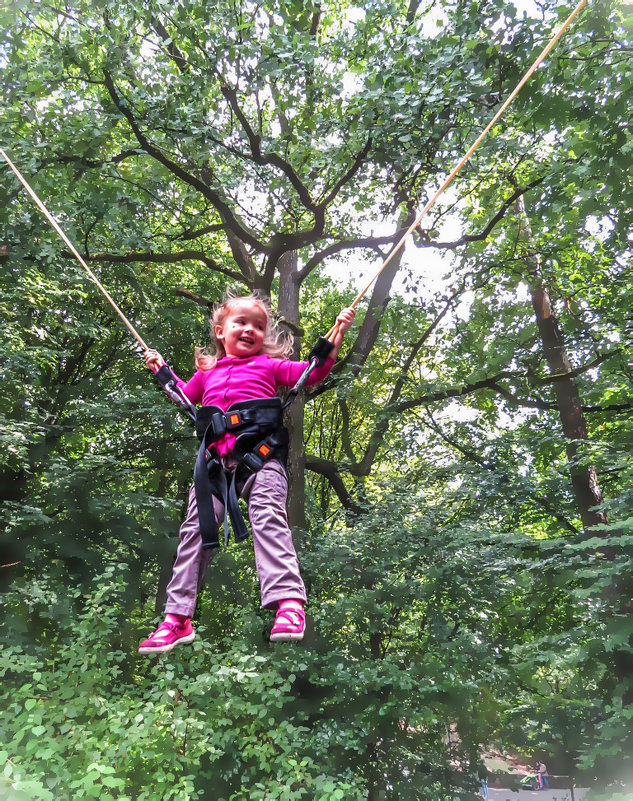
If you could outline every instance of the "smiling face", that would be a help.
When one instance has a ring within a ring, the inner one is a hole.
[[[235,358],[244,358],[256,355],[260,352],[264,341],[268,319],[265,310],[255,302],[244,300],[238,302],[230,308],[221,324],[215,325],[214,329],[215,337],[223,346],[227,356]]]

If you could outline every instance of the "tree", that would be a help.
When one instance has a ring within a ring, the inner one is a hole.
[[[630,149],[626,101],[629,40],[619,12],[602,3],[587,13],[481,149],[403,257],[381,275],[331,380],[309,393],[293,418],[295,515],[306,523],[301,552],[310,582],[316,632],[307,649],[290,654],[268,651],[248,550],[228,549],[217,562],[199,612],[205,647],[155,668],[134,664],[136,631],[154,611],[156,582],[168,561],[190,472],[191,435],[139,368],[135,348],[5,168],[0,175],[9,202],[0,211],[6,394],[2,397],[5,557],[0,573],[6,596],[4,680],[13,713],[2,732],[13,781],[33,781],[44,798],[50,775],[23,732],[45,739],[58,793],[147,792],[146,765],[156,768],[156,790],[204,795],[212,775],[216,794],[367,798],[387,791],[437,799],[471,784],[475,751],[490,738],[524,748],[535,747],[549,706],[557,708],[552,743],[565,742],[572,763],[591,768],[608,753],[619,760],[630,700],[624,673],[632,644],[624,615],[630,559],[630,279],[626,268],[632,189],[621,171]],[[555,26],[552,8],[537,20],[497,1],[436,7],[393,2],[303,6],[285,2],[218,6],[215,15],[193,0],[172,4],[76,3],[57,10],[25,1],[2,18],[2,142],[145,337],[182,372],[206,333],[206,313],[229,284],[268,291],[299,347],[329,328],[336,311],[353,293],[326,281],[321,268],[338,262],[353,271],[361,253],[379,264],[428,196],[434,179],[464,152]],[[560,382],[548,369],[527,288],[535,274],[517,246],[515,209],[525,195],[544,287],[564,334],[570,364],[610,522],[593,535],[571,490],[555,392]],[[450,276],[429,288],[421,285],[416,260],[431,247],[454,254]],[[441,227],[448,214],[460,217],[463,234],[450,242]],[[617,554],[607,566],[599,553],[606,535]],[[517,697],[531,711],[527,721],[512,717]],[[462,745],[447,748],[444,733],[457,727]],[[301,495],[303,458],[308,468],[305,515]],[[120,748],[103,733],[117,719]],[[61,677],[83,675],[75,689]],[[100,704],[109,692],[111,717]]]

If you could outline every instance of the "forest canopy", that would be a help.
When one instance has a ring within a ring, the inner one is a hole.
[[[270,613],[261,609],[250,543],[224,548],[212,566],[196,612],[196,643],[157,660],[139,660],[135,648],[160,616],[192,473],[195,434],[144,368],[136,343],[0,158],[0,261],[3,393],[0,399],[2,546],[0,797],[10,799],[430,799],[476,798],[482,755],[495,751],[546,761],[551,773],[592,788],[591,799],[630,799],[633,650],[632,272],[631,6],[596,0],[587,7],[367,295],[330,378],[303,392],[287,417],[291,438],[289,513],[309,594],[309,632],[301,647],[269,644]],[[183,377],[193,373],[193,347],[207,342],[209,311],[228,291],[265,293],[302,358],[371,276],[573,8],[551,2],[371,0],[361,2],[97,0],[56,3],[14,0],[0,8],[0,143],[141,334]],[[427,269],[442,254],[443,274]]]

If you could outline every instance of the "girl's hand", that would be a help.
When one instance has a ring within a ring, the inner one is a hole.
[[[164,359],[158,351],[154,349],[147,349],[144,354],[144,357],[146,365],[152,372],[156,373],[165,363]]]
[[[336,321],[341,337],[348,331],[352,324],[355,316],[355,309],[352,307],[347,307],[340,312]]]
[[[332,340],[331,339],[333,346],[329,356],[331,359],[336,360],[341,347],[344,335],[349,329],[353,322],[355,314],[355,308],[349,307],[341,311],[336,320],[336,332]]]

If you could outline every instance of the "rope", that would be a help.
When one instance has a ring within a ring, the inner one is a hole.
[[[98,288],[112,306],[118,315],[131,333],[144,350],[147,351],[148,347],[132,325],[100,282],[50,213],[19,171],[9,158],[3,149],[0,148],[0,154],[21,183],[33,199],[46,218],[64,242]]]
[[[415,229],[440,196],[450,184],[494,125],[499,119],[524,85],[540,65],[569,26],[585,4],[586,0],[581,1],[556,33],[522,78],[496,114],[466,153],[405,233],[388,256],[372,279],[352,303],[350,307],[355,308],[383,271],[402,247],[410,233]],[[325,336],[330,342],[338,330],[338,324],[335,324]]]

